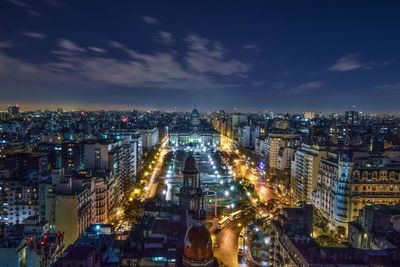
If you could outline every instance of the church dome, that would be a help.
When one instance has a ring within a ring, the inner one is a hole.
[[[208,261],[213,258],[213,254],[211,237],[209,232],[207,228],[199,221],[195,221],[189,228],[186,233],[185,237],[184,246],[184,256],[186,260],[191,261]]]
[[[187,172],[185,173],[192,172],[197,172],[196,162],[193,156],[191,155],[190,155],[186,158],[183,172]]]

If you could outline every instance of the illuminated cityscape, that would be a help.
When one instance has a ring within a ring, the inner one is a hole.
[[[0,0],[0,165],[0,267],[162,267],[247,267],[400,266],[400,181],[399,48],[400,6],[394,2],[300,1],[236,1],[162,1],[132,2],[42,0],[33,2],[25,0]]]

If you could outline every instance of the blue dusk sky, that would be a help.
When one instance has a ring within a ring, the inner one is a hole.
[[[174,110],[190,110],[195,104],[201,112],[219,109],[249,111],[301,112],[307,110],[326,112],[340,112],[351,109],[354,104],[358,109],[367,113],[398,113],[400,96],[400,1],[171,1],[122,1],[0,0],[0,109],[18,102],[23,109],[63,108],[68,109],[121,109],[144,108]]]

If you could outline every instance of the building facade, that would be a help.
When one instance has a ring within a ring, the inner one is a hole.
[[[147,129],[139,130],[139,132],[142,138],[143,149],[148,150],[149,150],[155,147],[159,142],[159,131],[157,127],[155,127],[151,129]]]
[[[299,135],[293,134],[269,134],[267,138],[266,139],[266,157],[269,169],[270,168],[278,168],[278,160],[279,152],[280,148],[285,147],[296,147],[300,145],[301,141],[301,139]]]
[[[217,131],[210,129],[202,129],[200,126],[198,112],[196,109],[191,112],[191,120],[190,126],[181,129],[171,130],[169,133],[169,146],[187,146],[191,144],[194,145],[200,144],[207,145],[219,145],[221,141],[220,135]]]
[[[321,159],[320,167],[318,173],[318,182],[313,197],[313,203],[330,222],[330,226],[340,235],[347,236],[349,222],[354,221],[363,207],[370,204],[388,204],[392,205],[400,203],[400,165],[386,158],[374,158],[364,153],[357,155],[356,153],[336,152],[329,152],[326,159]]]
[[[318,179],[318,174],[321,158],[325,157],[327,152],[325,147],[317,146],[316,145],[312,146],[304,144],[302,144],[301,148],[295,152],[294,157],[292,164],[292,169],[291,173],[292,181],[292,188],[294,192],[295,198],[298,203],[312,203],[312,195],[313,191],[315,191]]]

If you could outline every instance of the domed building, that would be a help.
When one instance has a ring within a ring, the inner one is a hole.
[[[197,109],[193,109],[191,113],[190,120],[190,124],[177,126],[169,131],[169,146],[182,146],[202,144],[207,145],[216,145],[220,144],[220,134],[216,131],[209,125],[205,124],[207,123],[202,124],[200,120],[200,114]]]
[[[215,266],[216,262],[213,255],[211,235],[203,223],[206,217],[206,214],[204,208],[204,194],[202,190],[199,174],[194,157],[190,153],[186,158],[183,171],[183,184],[180,190],[179,197],[179,204],[182,212],[185,218],[186,226],[190,225],[187,229],[183,241],[183,248],[182,265],[186,267],[208,267]],[[193,215],[190,219],[188,215]]]
[[[212,242],[210,234],[208,230],[201,221],[194,221],[187,231],[185,237],[184,241],[184,245],[183,266],[191,267],[194,266],[203,266],[205,267],[214,266],[214,259],[212,247]]]
[[[191,125],[194,127],[198,127],[200,124],[200,115],[197,109],[193,109],[192,113],[191,114]]]

